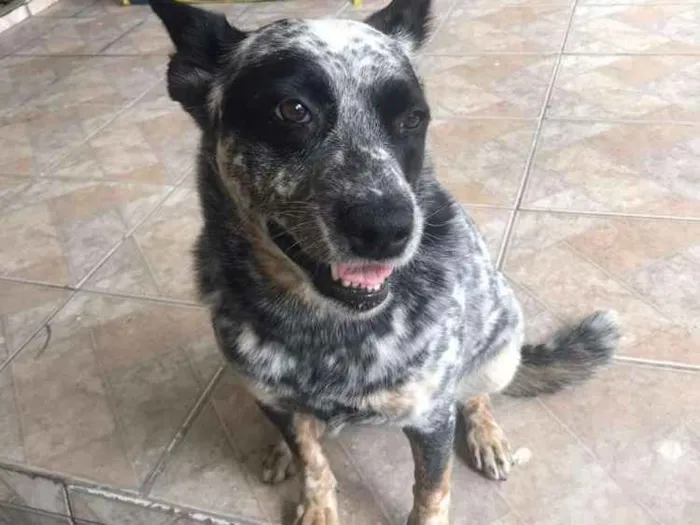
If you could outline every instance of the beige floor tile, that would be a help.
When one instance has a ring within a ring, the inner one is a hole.
[[[498,485],[499,494],[506,500],[523,522],[540,525],[550,525],[568,523],[591,525],[604,522],[626,525],[640,524],[654,525],[653,519],[628,495],[621,488],[597,461],[595,457],[565,428],[547,413],[538,401],[494,397],[496,419],[508,436],[513,450],[526,447],[533,455],[528,463],[514,467],[507,481]],[[571,396],[578,399],[586,395],[576,389],[571,389]]]
[[[120,57],[85,57],[75,58],[76,68],[71,73],[52,85],[39,96],[32,100],[30,108],[34,108],[37,112],[49,111],[61,108],[81,106],[87,103],[125,107],[133,102],[165,77],[166,65],[166,57],[152,57],[122,56]],[[61,57],[56,57],[55,60],[66,60]]]
[[[0,174],[39,176],[45,173],[62,158],[93,134],[114,119],[123,108],[122,104],[92,104],[88,102],[70,106],[55,106],[50,109],[40,109],[33,106],[24,107],[0,117]]]
[[[494,3],[474,5],[468,2],[460,4],[452,11],[438,33],[434,36],[425,48],[427,54],[441,54],[462,55],[486,52],[521,52],[542,53],[558,51],[563,39],[569,13],[569,6],[553,5],[505,5],[501,3]]]
[[[7,30],[2,32],[2,37],[0,37],[0,55],[5,55],[13,52],[25,46],[43,34],[51,31],[59,22],[59,20],[40,17],[31,17],[23,22],[14,26]]]
[[[697,433],[700,417],[698,398],[700,394],[700,377],[697,373],[643,368],[630,366],[618,365],[601,372],[598,378],[575,390],[546,398],[544,402],[564,424],[568,426],[599,459],[600,463],[624,489],[668,525],[697,523],[697,516],[690,513],[700,505],[700,491],[695,480],[700,461],[700,444]]]
[[[43,22],[53,24],[51,30],[42,32],[27,45],[20,48],[16,53],[26,55],[62,55],[95,54],[108,46],[121,36],[142,22],[146,14],[145,10],[120,9],[118,12],[104,13],[93,16],[54,19],[45,17],[37,19]]]
[[[622,119],[695,121],[700,120],[700,105],[695,95],[700,89],[700,57],[694,56],[565,56],[562,61],[548,111],[548,117],[573,117],[603,119]]]
[[[25,103],[45,90],[54,83],[72,73],[83,64],[83,60],[73,57],[43,57],[21,56],[8,56],[0,60],[0,96],[2,100],[1,115],[5,115],[21,103]]]
[[[152,12],[148,5],[140,4],[131,5],[127,7],[120,2],[115,2],[100,0],[95,1],[91,0],[87,0],[85,8],[75,15],[81,18],[87,18],[114,15],[122,15],[129,14],[134,17],[145,16]]]
[[[4,506],[0,505],[0,524],[5,525],[71,525],[69,518],[55,515],[29,511],[31,510]]]
[[[0,281],[0,325],[2,329],[0,335],[0,365],[10,353],[17,349],[40,326],[42,322],[68,298],[70,291],[62,289],[8,281]]]
[[[23,464],[26,460],[26,456],[23,442],[22,427],[17,405],[13,377],[9,374],[0,374],[0,445],[2,448],[2,455],[5,460],[17,464]]]
[[[160,499],[235,517],[267,520],[267,516],[261,502],[257,499],[252,485],[260,482],[250,479],[239,458],[231,447],[224,430],[213,408],[207,406],[189,431],[184,441],[176,448],[166,464],[165,469],[156,481],[150,495]],[[240,419],[238,423],[243,430],[247,429],[250,420]]]
[[[576,10],[565,51],[587,53],[652,53],[667,54],[700,52],[700,36],[696,30],[698,17],[700,13],[700,4],[690,4],[684,5],[632,5],[580,6]]]
[[[148,302],[82,293],[72,299],[51,321],[51,334],[41,332],[12,362],[1,377],[14,383],[15,406],[21,421],[23,448],[27,465],[89,480],[134,489],[145,480],[219,365],[220,359],[210,330],[208,313],[198,308],[184,308]],[[0,443],[0,456],[6,453],[5,443]]]
[[[432,158],[439,179],[459,201],[467,203],[512,206],[524,171],[536,124],[530,121],[498,119],[454,119],[452,120],[439,120],[432,123],[429,136]]]
[[[199,133],[192,119],[167,95],[165,83],[161,82],[134,105],[58,163],[51,172],[53,176],[84,178],[99,178],[161,184],[172,184],[178,182],[192,168],[195,158]]]
[[[154,15],[149,15],[140,25],[125,34],[101,52],[102,55],[169,55],[174,49],[171,41],[161,21]],[[236,25],[236,18],[232,17],[230,22]],[[215,6],[207,6],[208,10]],[[240,10],[240,6],[236,6]]]
[[[558,324],[557,320],[575,321],[598,309],[615,309],[620,316],[624,334],[620,351],[621,355],[699,365],[700,359],[697,349],[699,341],[700,295],[698,291],[697,260],[693,254],[700,242],[700,223],[617,218],[608,219],[569,215],[522,213],[516,224],[505,267],[506,274],[544,307],[542,312],[530,309],[528,323],[544,323],[544,329]]]
[[[190,301],[198,301],[195,286],[193,248],[201,227],[201,221],[198,197],[194,189],[182,188],[175,191],[164,203],[162,207],[137,230],[134,234],[93,276],[86,285],[89,289],[159,297]]]
[[[601,211],[686,217],[700,217],[700,179],[696,168],[700,154],[700,136],[698,126],[675,124],[582,123],[548,121],[543,128],[524,199],[524,206],[542,209],[548,208],[585,211]]]
[[[11,470],[0,468],[0,505],[5,504],[27,507],[47,512],[64,515],[69,515],[69,510],[64,495],[63,485],[55,481]]]
[[[3,227],[0,231],[0,267],[3,275],[40,281],[56,284],[76,284],[121,240],[128,230],[138,224],[166,194],[167,187],[160,186],[116,183],[51,181],[45,180],[29,184],[21,188],[7,204],[1,215]]]
[[[420,62],[419,72],[423,78],[431,108],[431,114],[436,118],[447,118],[453,116],[491,117],[521,117],[536,118],[540,114],[554,63],[554,58],[534,55],[488,55],[486,56],[435,56]]]
[[[98,0],[60,0],[49,7],[36,14],[36,16],[61,18],[74,16],[78,16]]]

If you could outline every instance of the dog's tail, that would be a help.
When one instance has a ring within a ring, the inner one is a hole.
[[[543,393],[553,393],[569,385],[581,382],[592,376],[597,368],[609,362],[613,355],[620,339],[620,331],[616,315],[612,312],[598,312],[583,320],[579,326],[565,328],[556,333],[550,342],[534,346],[529,344],[522,348],[522,356],[520,365],[512,381],[503,392],[507,395],[519,397],[532,396]]]

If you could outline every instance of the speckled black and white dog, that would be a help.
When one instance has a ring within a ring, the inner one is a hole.
[[[297,518],[301,525],[337,524],[335,481],[318,441],[324,428],[334,430],[347,423],[383,423],[401,425],[409,439],[416,465],[414,504],[409,520],[412,525],[447,525],[450,469],[458,406],[468,422],[467,442],[475,466],[491,478],[505,479],[511,464],[507,441],[489,412],[487,393],[502,391],[518,396],[549,392],[589,376],[595,367],[609,360],[619,337],[615,321],[607,314],[595,314],[576,328],[558,334],[550,344],[524,348],[521,311],[503,276],[492,265],[485,245],[471,219],[436,180],[424,145],[431,113],[412,63],[413,54],[427,37],[430,0],[396,0],[363,22],[344,20],[283,20],[248,33],[232,27],[223,16],[167,0],[153,0],[152,5],[176,45],[168,69],[168,92],[192,116],[202,131],[197,178],[205,224],[196,249],[200,292],[211,307],[213,323],[221,348],[285,439],[264,465],[263,479],[279,482],[291,473],[294,456],[302,470],[304,491]]]

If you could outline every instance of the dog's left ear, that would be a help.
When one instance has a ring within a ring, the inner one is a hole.
[[[365,22],[384,33],[394,37],[406,44],[410,52],[417,50],[425,41],[429,35],[431,23],[431,0],[393,0],[388,6],[367,18]]]
[[[151,0],[151,8],[161,20],[168,32],[176,50],[172,56],[168,68],[168,90],[172,99],[180,103],[187,112],[191,114],[200,126],[204,127],[209,119],[207,103],[215,75],[230,51],[246,37],[246,33],[231,26],[224,15],[208,11],[172,0]]]

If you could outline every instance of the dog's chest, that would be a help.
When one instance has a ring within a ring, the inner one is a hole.
[[[392,332],[381,337],[370,336],[360,345],[352,347],[336,346],[301,348],[290,348],[281,343],[267,340],[247,325],[242,325],[235,336],[217,328],[222,347],[255,396],[265,404],[310,412],[335,427],[349,422],[366,423],[408,423],[426,416],[437,401],[446,370],[435,358],[438,348],[442,347],[440,326],[425,331],[408,343],[399,333]]]

